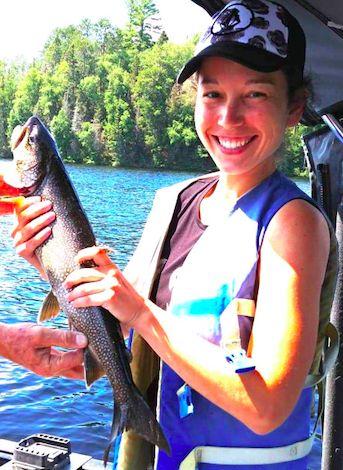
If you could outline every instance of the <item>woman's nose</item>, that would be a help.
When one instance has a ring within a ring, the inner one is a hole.
[[[245,119],[241,103],[237,100],[231,100],[223,104],[220,114],[219,120],[219,124],[225,127],[236,127],[242,125]]]

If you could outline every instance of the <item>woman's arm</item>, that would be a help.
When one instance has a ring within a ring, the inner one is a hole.
[[[194,389],[244,423],[256,433],[265,434],[278,427],[289,415],[297,402],[312,361],[316,343],[319,317],[319,299],[329,252],[329,231],[325,220],[319,211],[306,202],[297,199],[285,205],[272,220],[266,233],[261,252],[260,283],[253,334],[254,338],[252,356],[256,365],[256,371],[242,375],[235,374],[226,360],[222,349],[183,328],[182,320],[167,313],[139,295],[114,264],[96,247],[84,250],[79,255],[78,262],[93,258],[99,269],[82,269],[73,273],[67,278],[66,287],[78,286],[68,295],[75,307],[102,305],[115,315],[121,322],[134,328],[150,345],[161,358],[167,363]]]

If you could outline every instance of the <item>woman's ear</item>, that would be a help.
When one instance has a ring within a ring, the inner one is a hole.
[[[305,108],[305,103],[306,103],[304,99],[299,98],[297,99],[292,101],[289,106],[287,122],[286,123],[287,127],[292,127],[296,126],[299,122],[301,118]]]
[[[309,97],[309,93],[307,89],[302,89],[295,93],[295,94],[290,100],[289,104],[288,113],[287,124],[286,122],[287,127],[292,127],[296,126],[299,122],[305,109],[306,103]]]

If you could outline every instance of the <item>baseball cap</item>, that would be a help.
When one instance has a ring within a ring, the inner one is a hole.
[[[298,21],[281,5],[275,2],[264,0],[235,0],[230,2],[220,11],[211,18],[209,26],[199,40],[193,58],[187,62],[179,74],[177,81],[181,84],[199,69],[202,59],[211,56],[227,58],[247,67],[262,72],[273,72],[285,68],[291,71],[291,85],[295,86],[302,83],[305,60],[306,41],[304,33]]]

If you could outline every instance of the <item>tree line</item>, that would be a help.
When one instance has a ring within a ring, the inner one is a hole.
[[[177,74],[186,61],[192,57],[198,37],[194,37],[181,45],[170,42],[160,23],[155,2],[150,0],[126,0],[129,21],[124,28],[113,27],[108,19],[102,19],[94,24],[88,19],[83,20],[80,25],[54,29],[46,43],[40,56],[30,64],[0,61],[0,148],[2,157],[10,157],[10,136],[15,126],[23,123],[32,115],[37,115],[51,131],[55,138],[62,157],[66,162],[87,163],[136,168],[158,168],[207,171],[214,168],[212,161],[198,139],[194,126],[194,91],[189,83],[181,87],[176,84]],[[288,175],[300,175],[303,171],[303,154],[300,137],[304,130],[302,125],[288,133],[285,145],[285,156],[281,163],[282,168]]]

